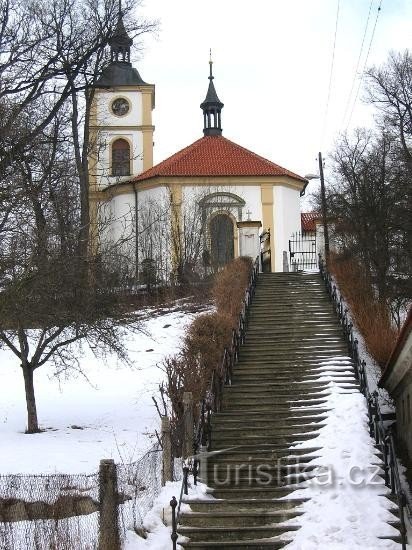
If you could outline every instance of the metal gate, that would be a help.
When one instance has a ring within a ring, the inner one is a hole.
[[[289,241],[289,259],[291,271],[295,271],[309,269],[314,269],[318,268],[318,260],[316,246],[316,238],[314,234],[299,231],[294,233],[293,233]]]

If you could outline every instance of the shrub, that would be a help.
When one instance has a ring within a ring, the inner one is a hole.
[[[162,367],[166,374],[167,379],[165,392],[169,400],[171,408],[172,432],[174,436],[174,444],[175,452],[180,452],[183,417],[183,392],[192,392],[195,405],[206,396],[214,370],[220,367],[225,347],[229,347],[231,342],[233,328],[237,327],[238,318],[252,269],[252,261],[248,258],[238,258],[229,264],[217,275],[212,291],[217,311],[212,313],[204,314],[196,318],[186,330],[182,348],[178,354],[163,361]]]
[[[368,351],[382,368],[387,362],[393,349],[397,336],[397,331],[392,325],[389,305],[385,302],[379,301],[371,281],[364,269],[354,258],[341,256],[331,256],[329,268],[336,279],[340,290],[351,311],[355,323],[363,337]]]
[[[226,265],[224,269],[217,274],[212,291],[212,295],[214,299],[217,310],[220,314],[226,316],[231,320],[234,327],[236,326],[239,314],[241,310],[242,303],[252,270],[253,265],[252,260],[248,257],[239,257]]]

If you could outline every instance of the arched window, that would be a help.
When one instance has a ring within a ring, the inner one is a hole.
[[[118,139],[113,142],[112,147],[112,176],[126,176],[130,175],[130,146],[128,142],[124,139]]]
[[[234,233],[233,222],[229,215],[221,213],[216,215],[211,218],[209,228],[210,232],[211,250],[211,256],[212,264],[215,268],[223,266],[234,258]]]

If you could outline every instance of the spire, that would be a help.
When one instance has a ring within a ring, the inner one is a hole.
[[[209,69],[210,68],[208,92],[204,101],[200,106],[203,111],[204,119],[204,127],[203,131],[205,136],[214,136],[222,134],[221,121],[221,110],[224,105],[219,99],[217,95],[213,81],[214,80],[213,71],[213,63],[210,49]]]
[[[109,44],[111,48],[111,62],[119,62],[130,63],[130,49],[133,41],[128,35],[124,25],[123,18],[122,8],[121,4],[121,0],[119,0],[118,18],[116,27],[112,37],[109,40]]]

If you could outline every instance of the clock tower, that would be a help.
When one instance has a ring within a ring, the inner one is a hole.
[[[153,138],[152,111],[155,105],[155,86],[144,82],[139,73],[130,63],[130,49],[133,41],[126,32],[121,11],[119,10],[117,26],[109,42],[110,50],[110,61],[98,79],[93,89],[93,99],[91,108],[90,125],[89,185],[91,194],[98,193],[112,185],[138,175],[153,165]]]

